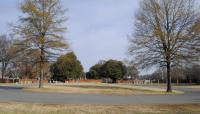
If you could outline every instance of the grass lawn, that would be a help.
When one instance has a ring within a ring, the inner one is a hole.
[[[86,94],[99,94],[124,95],[132,95],[149,94],[182,94],[182,92],[175,91],[175,92],[170,93],[166,93],[165,90],[144,88],[144,87],[129,86],[113,84],[69,84],[65,85],[46,85],[44,88],[40,89],[36,87],[32,87],[24,88],[25,91],[37,92],[41,92],[60,93],[69,93]]]
[[[175,86],[178,87],[187,88],[196,89],[200,89],[200,85],[188,85],[186,86]]]
[[[0,103],[0,113],[3,114],[199,114],[200,112],[200,104],[195,104],[175,105],[55,105],[39,104],[19,103]]]
[[[0,83],[0,86],[16,86],[18,84],[12,83]]]

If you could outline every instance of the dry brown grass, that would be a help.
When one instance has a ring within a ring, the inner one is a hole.
[[[52,105],[38,104],[18,103],[0,103],[0,114],[199,114],[200,112],[200,104],[194,104],[176,105]]]
[[[88,94],[110,94],[123,95],[127,95],[144,94],[154,94],[159,92],[157,92],[146,90],[132,89],[116,88],[96,88],[96,87],[94,88],[90,87],[86,88],[78,87],[73,87],[57,86],[44,86],[46,87],[41,89],[35,88],[27,88],[23,89],[26,91],[37,92],[42,92],[59,93],[71,93]]]
[[[88,85],[84,84],[74,84],[72,85],[54,86],[46,86],[43,88],[39,89],[35,87],[36,88],[24,88],[25,91],[37,92],[41,92],[58,93],[69,93],[86,94],[106,94],[123,95],[132,95],[149,94],[175,94],[173,93],[166,93],[165,91],[153,90],[141,88],[129,88],[122,86],[117,86],[102,84],[92,84]]]
[[[40,92],[59,93],[69,93],[86,94],[110,94],[125,95],[129,95],[150,93],[152,94],[153,92],[144,91],[129,89],[113,88],[102,89],[98,88],[99,89],[95,88],[85,88],[73,87],[69,87],[53,86],[46,86],[46,87],[41,89],[35,88],[28,88],[24,89],[25,91]]]
[[[0,83],[0,86],[16,86],[18,84],[12,83]]]
[[[186,86],[175,86],[178,87],[187,88],[196,89],[200,89],[200,85],[188,85]]]

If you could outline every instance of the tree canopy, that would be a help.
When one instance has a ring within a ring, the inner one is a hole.
[[[111,78],[115,83],[117,79],[122,79],[126,73],[126,68],[124,64],[120,61],[114,60],[109,60],[104,64],[103,65],[101,71],[102,69],[102,76],[104,77]]]
[[[89,72],[86,73],[87,78],[90,79],[101,79],[102,77],[102,70],[101,72],[102,68],[102,67],[105,62],[106,61],[100,61],[100,62],[96,64],[90,68]]]
[[[59,81],[63,81],[71,79],[78,79],[83,76],[83,68],[80,62],[77,58],[75,54],[73,53],[75,52],[71,52],[65,55],[63,55],[58,58],[56,62],[51,65],[50,70],[52,74],[52,79]]]

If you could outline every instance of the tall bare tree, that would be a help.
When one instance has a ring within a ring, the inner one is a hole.
[[[130,61],[126,59],[122,62],[126,65],[126,67],[127,71],[125,76],[127,77],[125,78],[130,78],[132,80],[140,78],[139,77],[139,72],[134,63],[135,62]]]
[[[39,55],[34,58],[38,58],[38,61],[40,65],[39,82],[39,88],[43,87],[42,81],[44,76],[44,64],[56,56],[61,51],[68,48],[68,46],[64,40],[63,36],[66,30],[66,27],[63,27],[65,20],[66,22],[66,18],[64,15],[65,11],[62,7],[60,1],[61,0],[24,0],[21,5],[20,9],[24,14],[20,19],[20,24],[16,26],[14,26],[14,30],[17,35],[23,39],[21,43],[22,44],[26,46],[26,51],[31,52],[29,53],[40,51]]]
[[[200,29],[199,11],[198,13],[196,2],[193,0],[142,0],[139,11],[136,15],[135,27],[135,31],[130,39],[129,38],[130,44],[129,51],[131,55],[135,58],[136,63],[142,68],[148,67],[152,67],[154,65],[158,65],[167,68],[167,92],[172,92],[171,83],[171,74],[170,76],[171,67],[175,66],[182,62],[186,61],[195,60],[199,60],[200,53],[199,52],[200,46],[199,27]]]
[[[11,40],[5,35],[1,35],[0,38],[0,56],[1,70],[1,75],[3,80],[5,75],[5,74],[8,66],[12,57],[10,51],[11,44]]]

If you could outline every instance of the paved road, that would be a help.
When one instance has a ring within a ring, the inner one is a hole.
[[[51,93],[35,93],[22,91],[20,87],[1,87],[0,85],[0,102],[24,102],[39,103],[58,104],[176,104],[195,103],[200,103],[200,89],[193,89],[179,88],[175,88],[175,89],[184,91],[187,93],[183,95],[140,95],[128,96],[108,95],[96,95],[92,94],[88,95],[82,94],[71,94]]]

